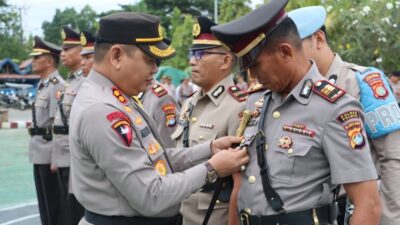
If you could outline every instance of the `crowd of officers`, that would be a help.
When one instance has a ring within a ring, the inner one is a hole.
[[[400,219],[400,111],[386,77],[381,70],[345,62],[330,49],[325,25],[326,11],[322,6],[307,7],[285,12],[286,0],[272,0],[266,4],[232,22],[218,25],[208,18],[201,16],[195,19],[193,27],[193,43],[189,50],[192,81],[200,88],[180,106],[168,89],[153,78],[161,61],[173,57],[176,51],[162,35],[159,17],[137,12],[117,13],[101,18],[96,36],[83,30],[80,34],[67,26],[63,27],[61,35],[63,42],[61,48],[36,36],[33,51],[33,70],[41,76],[32,113],[33,123],[30,132],[29,156],[33,166],[40,216],[43,225],[67,224],[122,225],[198,225],[202,224],[253,225],[281,224],[290,225],[348,224],[353,225],[399,225]],[[241,71],[247,71],[260,84],[243,91],[234,84],[232,74],[236,64]],[[69,71],[66,81],[61,77],[57,70],[59,60]]]

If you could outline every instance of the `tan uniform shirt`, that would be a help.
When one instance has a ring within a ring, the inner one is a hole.
[[[383,211],[381,219],[381,225],[395,225],[400,224],[400,188],[399,190],[400,182],[400,130],[398,130],[379,138],[375,139],[369,139],[371,148],[375,153],[378,159],[381,182],[381,196],[383,203]],[[337,53],[326,75],[327,80],[333,75],[337,75],[336,85],[344,89],[352,96],[358,100],[360,97],[360,91],[355,73],[358,71],[362,71],[367,68],[343,61]]]
[[[78,72],[72,73],[66,81],[65,86],[63,93],[61,97],[62,101],[60,103],[67,121],[66,127],[68,123],[71,107],[73,102],[78,92],[84,78],[81,69]],[[55,165],[59,167],[70,167],[70,159],[69,140],[68,135],[58,134],[54,134],[53,137],[52,162]],[[58,105],[54,123],[55,126],[65,126],[64,122],[63,122],[60,110],[60,105]]]
[[[71,175],[73,192],[80,203],[88,210],[102,215],[117,216],[171,217],[178,214],[180,202],[205,184],[207,170],[204,164],[194,165],[210,156],[210,141],[190,149],[165,149],[161,142],[154,120],[130,98],[117,89],[112,82],[102,75],[92,70],[83,83],[80,90],[73,103],[70,120]],[[175,173],[171,173],[172,168],[168,165],[172,165]]]
[[[164,143],[167,148],[172,148],[176,146],[175,141],[171,139],[171,134],[175,131],[177,126],[180,109],[179,105],[173,96],[173,93],[168,92],[163,86],[160,86],[160,82],[154,81],[152,85],[148,89],[148,90],[139,96],[142,103],[146,111],[157,123],[157,129]]]
[[[191,102],[194,106],[192,113],[189,119],[189,146],[193,146],[221,137],[230,135],[235,136],[240,121],[239,114],[245,107],[245,99],[239,101],[229,93],[229,88],[234,86],[233,80],[231,76],[227,76],[211,89],[208,93],[204,93],[201,89],[195,93],[188,99],[187,99],[182,107],[180,119],[184,118]],[[207,193],[199,192],[194,194],[183,202],[181,211],[184,217],[183,222],[184,225],[201,224],[212,197],[212,193]],[[210,225],[217,224],[227,224],[228,203],[220,203],[217,204],[209,222]],[[176,141],[179,147],[183,146],[183,126],[179,124],[177,130],[172,136]]]
[[[363,116],[361,112],[354,114],[348,113],[362,110],[360,104],[353,98],[346,94],[338,98],[332,103],[327,100],[328,96],[323,97],[311,90],[313,85],[318,85],[318,81],[324,79],[318,72],[315,64],[284,100],[278,93],[272,93],[265,117],[265,123],[263,129],[266,143],[264,147],[271,185],[283,200],[285,210],[290,212],[314,208],[331,203],[332,199],[331,188],[336,184],[350,183],[376,179],[377,175],[371,156],[362,121]],[[244,132],[250,157],[250,161],[243,176],[238,205],[239,210],[244,210],[252,215],[269,215],[276,214],[266,200],[264,193],[258,163],[255,136],[258,131],[258,122],[262,115],[255,114]],[[261,91],[250,95],[247,104],[247,109],[254,112],[260,109],[264,104],[262,100],[267,91]],[[333,98],[340,93],[337,88],[327,86],[322,91]],[[294,128],[302,131],[297,133]],[[305,85],[306,81],[311,85]]]
[[[64,85],[64,79],[59,75],[58,71],[54,71],[48,78],[39,82],[35,102],[35,106],[37,127],[42,128],[47,128],[52,126],[56,112],[57,104],[59,97]],[[48,141],[44,140],[42,136],[38,135],[30,137],[29,150],[29,155],[30,161],[34,164],[51,164],[51,155],[52,141]]]

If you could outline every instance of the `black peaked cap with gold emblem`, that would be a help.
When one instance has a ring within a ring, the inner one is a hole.
[[[101,18],[99,24],[99,30],[96,37],[96,43],[107,43],[124,44],[135,45],[148,55],[153,58],[162,60],[170,58],[175,55],[175,49],[164,42],[160,22],[160,18],[158,17],[143,13],[135,12],[120,12]]]
[[[80,35],[80,42],[82,46],[82,51],[79,53],[82,55],[86,55],[95,53],[94,52],[94,48],[95,36],[91,33],[87,31],[82,31]]]
[[[62,44],[62,48],[71,48],[76,47],[81,45],[80,41],[80,37],[79,33],[67,26],[63,26],[62,30],[61,31],[61,35],[63,42]]]
[[[50,54],[58,58],[61,52],[61,48],[58,46],[52,43],[42,40],[40,37],[36,36],[34,38],[34,44],[32,52],[31,51],[30,56],[39,56],[45,54]]]
[[[213,48],[222,46],[221,42],[217,40],[215,36],[211,33],[211,27],[218,25],[213,21],[207,17],[203,16],[200,16],[195,19],[193,27],[193,42],[191,47],[190,50],[205,49]]]
[[[288,16],[283,9],[287,4],[289,0],[271,0],[270,2],[235,20],[224,24],[215,26],[211,28],[213,35],[222,42],[224,46],[234,53],[239,57],[243,56],[253,49],[256,45],[263,41],[268,34]]]

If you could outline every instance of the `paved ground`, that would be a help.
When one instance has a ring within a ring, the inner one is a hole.
[[[36,202],[36,195],[33,178],[32,167],[28,160],[28,145],[29,137],[26,129],[0,129],[0,225],[40,225],[40,224]],[[22,119],[26,116],[26,112],[20,112],[16,111],[12,113],[12,118],[17,117]]]
[[[15,109],[9,108],[5,109],[0,107],[0,111],[1,109],[6,110],[8,110],[8,121],[30,121],[32,118],[32,112],[30,108],[23,111]]]

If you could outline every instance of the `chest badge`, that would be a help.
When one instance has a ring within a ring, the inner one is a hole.
[[[264,98],[263,97],[259,99],[255,102],[255,106],[258,108],[262,108],[262,107],[264,103]]]
[[[287,136],[283,136],[285,137],[280,138],[279,143],[279,147],[280,147],[287,150],[289,154],[292,154],[293,153],[293,149],[291,148],[293,144],[293,142],[291,138],[292,137]]]

